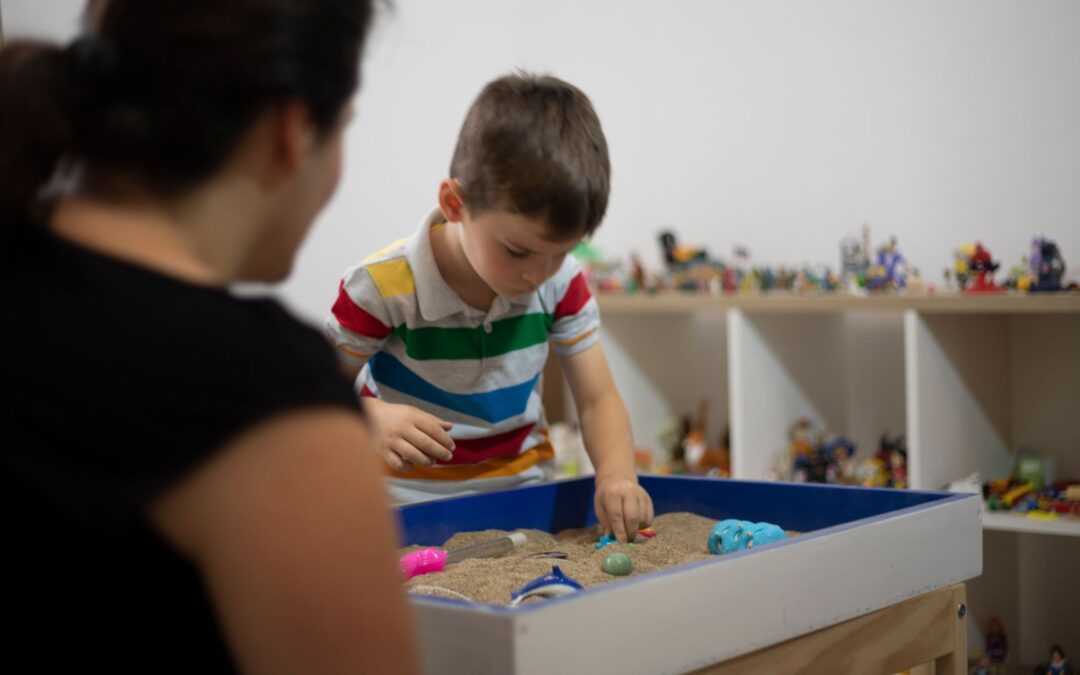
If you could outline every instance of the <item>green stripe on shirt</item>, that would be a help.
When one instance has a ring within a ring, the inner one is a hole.
[[[407,356],[416,360],[457,360],[490,358],[546,342],[552,322],[551,315],[544,313],[529,313],[492,322],[491,332],[487,333],[482,325],[475,328],[460,327],[456,328],[429,327],[409,329],[405,324],[394,327],[393,332],[404,341]]]

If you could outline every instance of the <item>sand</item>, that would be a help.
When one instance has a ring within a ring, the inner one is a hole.
[[[550,572],[553,564],[559,566],[563,572],[586,587],[609,583],[616,583],[655,571],[711,558],[707,546],[708,535],[717,521],[688,513],[670,513],[656,517],[652,526],[658,536],[643,543],[627,544],[610,544],[602,550],[595,549],[599,534],[598,528],[567,530],[556,535],[536,530],[522,530],[528,537],[528,542],[516,551],[498,558],[470,559],[449,566],[444,572],[417,577],[406,583],[410,593],[456,598],[488,604],[510,605],[510,594],[537,577]],[[601,571],[601,565],[606,554],[616,551],[627,553],[632,560],[633,570],[630,576],[613,576]],[[500,530],[458,533],[445,543],[445,548],[455,548],[491,539],[507,533]],[[526,555],[544,551],[561,551],[569,554],[566,560],[524,559]],[[544,599],[529,599],[524,602],[542,602]],[[405,553],[419,547],[410,547],[400,552]]]

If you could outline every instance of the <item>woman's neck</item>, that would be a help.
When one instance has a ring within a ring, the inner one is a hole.
[[[193,208],[190,203],[181,208],[171,209],[151,201],[122,204],[77,196],[63,199],[55,206],[50,223],[52,231],[63,238],[85,247],[194,284],[209,286],[224,286],[237,280],[244,251],[237,238],[238,224],[217,222],[217,218],[204,218],[205,208]]]

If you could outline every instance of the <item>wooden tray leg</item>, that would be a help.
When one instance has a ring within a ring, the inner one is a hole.
[[[699,675],[734,675],[738,673],[790,673],[794,675],[842,674],[873,675],[890,675],[910,668],[912,675],[965,675],[967,671],[966,631],[964,618],[966,597],[964,584],[956,584],[773,646],[695,672]]]

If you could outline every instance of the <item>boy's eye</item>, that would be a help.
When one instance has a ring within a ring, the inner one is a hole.
[[[528,253],[524,251],[520,251],[513,249],[509,247],[505,247],[507,251],[512,257],[519,258],[523,258],[527,257]]]

